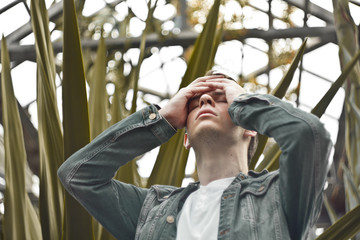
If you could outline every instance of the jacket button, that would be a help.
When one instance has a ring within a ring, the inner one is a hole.
[[[149,116],[149,119],[152,120],[156,118],[156,114],[155,113],[151,113]]]
[[[261,185],[257,191],[260,192],[264,190],[265,188],[263,184],[262,187]]]
[[[170,215],[171,216],[167,216],[166,221],[171,224],[172,223],[174,222],[174,217]]]

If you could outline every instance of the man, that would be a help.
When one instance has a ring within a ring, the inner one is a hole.
[[[289,104],[269,95],[255,94],[248,94],[239,85],[222,74],[213,74],[195,80],[188,87],[181,89],[160,111],[155,105],[150,105],[107,129],[90,143],[70,157],[60,168],[58,174],[66,189],[107,229],[118,239],[205,239],[305,239],[307,231],[316,221],[322,201],[321,195],[327,171],[327,160],[331,145],[329,135],[316,117],[310,114],[294,108]],[[149,189],[138,188],[112,179],[118,168],[135,157],[148,151],[169,140],[177,130],[185,127],[187,131],[183,141],[186,148],[193,147],[197,163],[199,182],[190,184],[185,188],[177,188],[170,186],[154,186]],[[259,173],[248,170],[248,147],[256,132],[275,138],[282,150],[280,161],[280,170],[270,173],[265,170]]]

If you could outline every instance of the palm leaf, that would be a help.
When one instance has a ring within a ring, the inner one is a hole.
[[[360,153],[359,149],[360,141],[360,126],[359,124],[360,120],[353,110],[356,109],[360,109],[359,87],[360,79],[360,65],[358,61],[351,70],[344,86],[346,98],[351,101],[351,108],[345,106],[346,120],[345,124],[346,128],[345,137],[346,153],[348,161],[348,168],[353,174],[353,179],[356,186],[360,187]],[[344,65],[350,62],[350,59],[359,54],[359,46],[358,29],[351,14],[348,0],[340,0],[338,1],[334,1],[334,10],[335,28],[337,36],[339,49],[339,56],[342,69],[345,70]],[[345,104],[349,104],[346,101]]]
[[[317,236],[316,240],[347,240],[353,237],[357,233],[360,231],[360,205],[350,211],[337,221],[318,237]]]
[[[203,30],[197,39],[194,45],[194,49],[188,64],[187,70],[184,75],[184,76],[180,85],[180,89],[185,87],[198,77],[202,76],[208,71],[207,67],[214,61],[210,58],[215,56],[213,48],[217,48],[218,45],[214,45],[212,39],[215,39],[216,33],[216,28],[218,20],[218,13],[220,5],[220,0],[215,0],[213,5],[209,13]]]
[[[353,69],[353,68],[360,58],[360,51],[358,51],[354,56],[346,65],[343,69],[343,70],[341,74],[338,78],[332,85],[325,95],[313,109],[311,112],[315,115],[319,117],[323,114],[328,106],[340,87],[341,87]]]
[[[279,158],[281,154],[278,144],[274,143],[269,150],[265,155],[263,160],[255,170],[258,172],[260,172],[264,169],[268,169],[269,171],[273,171],[279,168]]]
[[[305,50],[307,41],[307,37],[303,42],[298,51],[294,59],[287,72],[279,83],[273,90],[271,93],[273,95],[279,98],[283,98],[285,95],[288,88],[289,87],[292,80],[295,72],[300,61],[301,60]]]
[[[224,21],[223,20],[220,27],[217,31],[215,37],[215,41],[213,43],[213,47],[211,49],[211,53],[209,59],[211,60],[208,63],[207,70],[211,69],[214,65],[214,62],[217,50],[217,46],[219,46],[222,40],[223,34],[224,25]]]
[[[351,209],[360,204],[360,193],[354,182],[354,179],[351,173],[347,167],[343,164],[342,163],[343,173],[344,185],[347,204],[346,204],[350,210]]]
[[[268,139],[268,137],[264,135],[258,133],[258,145],[254,154],[249,165],[249,170],[253,170],[257,164],[261,155],[262,155],[266,146]],[[256,169],[257,172],[258,170],[259,169],[264,169],[265,167],[268,163],[268,161],[266,161],[266,154],[263,160]],[[267,154],[267,156],[271,156],[273,155]],[[272,147],[274,147],[273,145]],[[276,153],[275,151],[274,153]]]
[[[110,107],[111,118],[110,125],[112,125],[123,119],[125,115],[124,110],[122,107],[122,99],[120,98],[121,92],[120,86],[119,86],[118,82],[114,82],[115,88]]]
[[[106,47],[105,42],[103,37],[101,35],[98,48],[92,75],[90,79],[90,88],[89,105],[90,127],[90,135],[92,140],[99,134],[106,129],[108,125],[106,116],[107,112],[107,106],[108,98],[106,88]]]
[[[185,169],[189,151],[183,147],[183,142],[184,130],[180,130],[166,143],[161,146],[155,165],[146,185],[149,187],[154,184],[165,184],[177,186],[180,186],[185,175]],[[197,77],[204,75],[208,69],[207,66],[214,60],[210,58],[216,56],[212,52],[216,51],[218,45],[213,44],[211,40],[215,38],[220,0],[216,0],[210,11],[202,32],[196,40],[193,52],[189,62],[188,67],[179,88],[187,86],[190,83]]]
[[[136,66],[135,70],[132,75],[133,85],[134,83],[133,92],[133,96],[131,108],[131,113],[133,113],[136,111],[137,103],[136,105],[137,100],[138,88],[138,84],[139,76],[141,65],[144,59],[145,53],[146,39],[147,33],[150,27],[150,23],[152,19],[154,10],[155,10],[157,2],[157,0],[155,0],[155,3],[151,3],[153,2],[151,1],[148,2],[148,13],[146,21],[146,25],[145,29],[142,34],[141,38],[140,47],[140,52],[137,65]],[[150,6],[153,4],[153,7]]]
[[[347,210],[351,209],[359,203],[360,169],[360,154],[359,150],[360,142],[360,119],[358,114],[360,106],[359,89],[358,87],[360,82],[360,65],[358,60],[360,55],[359,46],[358,29],[351,15],[348,0],[341,0],[337,1],[333,1],[335,25],[339,48],[339,55],[341,66],[343,71],[349,71],[348,76],[345,77],[347,81],[344,85],[345,93],[345,129],[345,147],[349,170],[343,165],[344,173],[345,201]],[[355,233],[359,231],[359,221],[358,217],[360,214],[358,210],[357,215],[353,215],[350,221],[357,222],[357,230],[349,228],[345,228],[345,226],[339,226],[339,236],[347,237],[347,239],[355,235],[349,233]],[[356,235],[357,240],[360,236],[360,235]],[[354,67],[347,67],[351,64]],[[353,210],[344,216],[346,216],[354,210]]]
[[[90,139],[88,110],[85,83],[85,79],[79,33],[74,4],[73,0],[63,1],[64,26],[63,63],[63,118],[64,140],[64,155],[66,159],[73,153],[88,143]],[[66,192],[65,201],[64,234],[64,239],[93,239],[92,232],[92,218],[78,202]]]
[[[273,90],[271,94],[281,99],[285,96],[287,90],[293,78],[295,72],[300,61],[301,60],[305,50],[306,46],[307,39],[305,39],[299,49],[288,70],[279,83]],[[258,146],[254,155],[250,162],[249,169],[255,169],[255,167],[259,159],[265,148],[268,138],[269,137],[259,134],[259,139]],[[267,166],[270,162],[265,162],[261,165],[263,165]]]
[[[169,141],[161,146],[153,169],[147,183],[147,188],[155,184],[163,184],[177,186],[181,186],[181,184],[185,174],[185,169],[187,161],[189,151],[185,149],[182,143],[185,131],[182,129],[177,132]]]
[[[57,177],[57,170],[64,160],[63,149],[63,143],[61,125],[57,106],[55,80],[55,76],[56,72],[52,45],[50,39],[48,14],[43,0],[31,0],[31,16],[36,45],[37,67],[37,91],[38,125],[40,160],[40,196],[39,203],[40,217],[43,237],[46,239],[60,239],[62,231],[63,191],[61,184]]]
[[[40,222],[27,194],[25,187],[25,176],[26,156],[23,133],[16,99],[14,93],[10,71],[10,63],[8,51],[5,38],[3,36],[1,43],[1,61],[2,65],[1,78],[2,82],[1,87],[2,101],[4,136],[5,158],[5,180],[6,182],[4,203],[5,207],[5,211],[3,219],[3,231],[5,239],[42,239]]]

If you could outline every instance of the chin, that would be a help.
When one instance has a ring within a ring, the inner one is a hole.
[[[221,136],[225,133],[222,133],[219,129],[212,127],[201,127],[196,130],[189,135],[189,139],[191,143],[195,143],[209,144],[216,143],[220,140],[220,136]]]

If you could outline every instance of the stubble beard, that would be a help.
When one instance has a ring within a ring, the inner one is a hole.
[[[195,149],[201,149],[205,147],[211,149],[215,149],[226,146],[231,146],[238,143],[242,135],[240,131],[236,136],[233,131],[237,131],[237,129],[232,129],[230,133],[229,130],[223,129],[221,128],[226,128],[226,126],[203,126],[196,131],[189,135],[188,135],[191,145]]]
[[[206,128],[199,130],[190,140],[192,145],[195,149],[197,148],[201,148],[205,146],[210,148],[217,147],[222,136],[218,129],[210,128]]]

